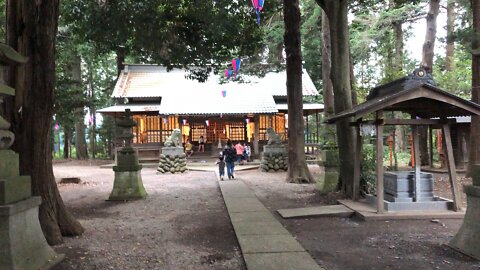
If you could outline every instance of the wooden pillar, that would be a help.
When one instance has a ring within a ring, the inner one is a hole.
[[[360,195],[360,174],[361,170],[360,165],[361,160],[362,140],[360,132],[360,125],[359,123],[356,127],[356,137],[357,139],[355,145],[356,148],[354,160],[354,175],[353,182],[354,180],[353,187],[353,200],[356,201],[359,199]],[[359,122],[361,122],[361,119],[359,119]]]
[[[433,130],[431,126],[428,126],[428,130],[429,148],[429,165],[432,169],[433,167]]]
[[[245,116],[245,118],[243,122],[244,136],[244,142],[246,143],[248,141],[247,126],[246,120],[248,117],[249,116]]]
[[[306,132],[307,136],[306,137],[306,141],[307,143],[311,143],[311,140],[309,139],[310,137],[309,127],[308,114],[304,117],[306,117]]]
[[[320,128],[319,117],[319,113],[317,109],[316,114],[316,138],[315,143],[319,143],[320,133]]]
[[[415,160],[414,169],[415,176],[414,179],[414,202],[418,201],[418,195],[420,192],[421,167],[420,149],[419,142],[418,126],[414,125],[410,128],[412,128],[413,144],[414,152],[413,150],[414,156],[414,162]]]
[[[384,206],[384,183],[383,160],[383,128],[384,128],[382,120],[383,116],[383,111],[376,112],[376,133],[377,137],[376,144],[376,165],[377,187],[377,213],[382,215],[385,211]]]
[[[443,142],[446,160],[449,176],[449,180],[452,188],[453,202],[454,206],[454,210],[457,211],[461,210],[460,193],[459,187],[458,187],[456,171],[451,140],[450,128],[449,124],[443,124],[442,128]]]
[[[260,117],[257,113],[254,117],[254,123],[255,121],[254,128],[254,140],[253,144],[254,152],[256,155],[259,155],[259,137],[260,121]]]
[[[167,116],[160,116],[159,130],[160,134],[160,144],[162,147],[163,143],[163,128],[164,118]]]

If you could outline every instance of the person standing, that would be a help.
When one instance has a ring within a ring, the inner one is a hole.
[[[250,143],[246,143],[245,147],[244,148],[245,155],[244,158],[245,161],[248,162],[250,161],[251,152],[251,148],[249,144]]]
[[[202,152],[206,151],[205,150],[204,148],[205,144],[205,141],[203,136],[200,136],[199,141],[199,150],[197,151]]]
[[[221,155],[219,156],[219,160],[215,163],[218,164],[219,168],[219,175],[222,182],[223,180],[223,179],[225,172],[225,164],[224,157],[225,156]]]
[[[235,146],[237,158],[238,163],[240,166],[243,158],[244,152],[244,147],[241,142],[238,142]]]
[[[230,139],[228,139],[224,150],[223,151],[223,156],[225,157],[225,161],[227,169],[227,175],[229,179],[234,179],[234,172],[235,162],[237,158],[236,151]]]

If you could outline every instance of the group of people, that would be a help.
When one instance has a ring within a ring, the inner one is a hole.
[[[244,142],[239,142],[234,145],[230,139],[228,139],[224,149],[220,154],[219,159],[216,164],[218,164],[219,168],[219,174],[222,181],[225,174],[225,166],[227,169],[227,173],[228,179],[234,179],[234,171],[235,163],[238,163],[238,165],[242,165],[247,163],[250,159],[251,153],[251,149],[249,144]],[[189,139],[185,144],[185,153],[187,157],[191,157],[194,153],[192,144]],[[198,152],[205,152],[205,141],[203,136],[200,136],[198,143]]]
[[[237,144],[233,145],[232,140],[228,139],[225,147],[219,157],[217,163],[219,167],[219,172],[220,178],[222,181],[225,174],[225,167],[226,165],[228,179],[234,179],[234,175],[235,161],[240,165],[244,164],[249,161],[251,152],[250,146],[242,142],[238,142]]]

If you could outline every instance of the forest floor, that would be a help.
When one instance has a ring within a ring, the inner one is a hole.
[[[82,236],[66,238],[64,244],[56,246],[55,251],[66,254],[66,259],[53,270],[89,269],[136,269],[245,269],[245,264],[237,241],[214,173],[193,171],[180,175],[157,175],[155,169],[143,168],[142,175],[144,185],[149,195],[147,199],[129,202],[105,202],[112,190],[114,175],[112,169],[98,168],[100,161],[88,162],[68,161],[54,164],[54,172],[57,179],[68,177],[80,177],[81,184],[59,184],[59,188],[66,205],[79,220],[86,230]],[[462,224],[462,219],[447,219],[434,222],[430,220],[364,221],[354,218],[317,218],[283,219],[276,213],[277,209],[333,204],[341,198],[338,193],[319,194],[312,185],[285,183],[285,173],[265,173],[255,170],[237,171],[235,181],[242,180],[252,189],[260,200],[300,243],[320,265],[327,269],[480,269],[480,263],[445,246]],[[450,197],[448,180],[445,174],[435,174],[435,193],[444,197]],[[310,169],[316,178],[320,173],[320,167],[311,165]],[[469,181],[462,178],[462,184]]]

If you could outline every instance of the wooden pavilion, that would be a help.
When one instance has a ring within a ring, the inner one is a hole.
[[[408,76],[384,85],[372,89],[367,97],[367,101],[327,119],[328,123],[333,123],[346,117],[357,130],[357,135],[354,176],[354,200],[358,200],[360,193],[360,158],[362,142],[360,128],[364,125],[374,125],[376,132],[376,144],[377,212],[384,213],[384,189],[383,148],[384,144],[383,131],[385,125],[410,125],[414,136],[414,157],[415,163],[414,176],[414,201],[418,201],[418,194],[420,194],[420,172],[419,143],[418,126],[441,126],[448,170],[453,196],[453,207],[455,211],[460,210],[460,196],[455,167],[452,145],[450,127],[455,121],[454,117],[463,116],[480,115],[480,105],[461,98],[437,88],[430,75],[422,69],[417,69]],[[384,114],[384,112],[394,112],[394,111],[406,113],[412,117],[408,119],[387,118],[392,114]]]
[[[189,79],[189,72],[183,69],[175,69],[169,70],[165,67],[156,65],[126,65],[119,77],[112,95],[116,105],[98,110],[98,112],[119,118],[127,108],[131,110],[134,119],[137,123],[134,132],[133,146],[139,151],[140,158],[157,159],[161,147],[167,136],[171,134],[172,130],[177,128],[181,129],[183,136],[183,142],[190,140],[195,146],[202,135],[206,141],[206,151],[217,154],[218,145],[225,144],[227,138],[236,141],[250,142],[254,153],[258,155],[261,144],[266,142],[266,130],[270,127],[287,140],[287,124],[286,75],[285,71],[267,73],[263,78],[243,76],[244,83],[233,81],[227,82],[220,76],[211,74],[206,82]],[[318,143],[320,126],[319,114],[323,111],[323,104],[313,103],[304,103],[304,116],[314,115],[316,129],[313,135],[306,131],[310,142]],[[319,94],[305,69],[302,76],[303,95],[312,97]]]

